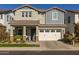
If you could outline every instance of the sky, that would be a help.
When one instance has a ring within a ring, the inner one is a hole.
[[[53,7],[57,7],[68,10],[79,10],[79,4],[31,4],[33,7],[38,8],[44,8],[45,9]],[[24,4],[0,4],[0,9],[14,9]]]

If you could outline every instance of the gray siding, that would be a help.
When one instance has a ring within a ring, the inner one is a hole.
[[[75,18],[75,14],[70,12],[66,12],[65,15],[65,24],[67,25],[66,30],[67,31],[72,32],[70,33],[74,33],[74,28]],[[68,23],[68,16],[70,16],[70,23]]]
[[[64,13],[60,11],[56,10],[50,10],[52,11],[48,11],[46,14],[46,24],[64,24]],[[53,12],[57,12],[58,14],[58,19],[57,20],[53,20],[52,16]]]

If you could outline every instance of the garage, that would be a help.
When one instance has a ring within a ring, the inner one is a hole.
[[[61,29],[40,29],[39,32],[39,41],[57,41],[57,40],[61,39]]]

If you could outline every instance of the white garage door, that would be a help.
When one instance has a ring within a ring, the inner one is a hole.
[[[42,41],[52,41],[50,40],[56,41],[60,39],[61,39],[61,30],[59,29],[40,29],[39,36],[39,40]]]

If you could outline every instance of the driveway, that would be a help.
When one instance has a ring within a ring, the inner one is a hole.
[[[64,43],[60,41],[40,41],[40,47],[50,49],[73,49],[74,47],[70,45]]]

